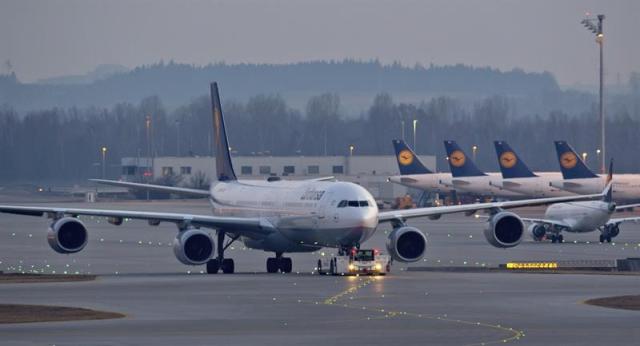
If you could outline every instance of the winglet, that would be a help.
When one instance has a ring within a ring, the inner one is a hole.
[[[431,174],[434,172],[426,168],[423,164],[418,157],[407,145],[403,140],[392,140],[400,173],[401,175],[418,174]]]
[[[229,149],[224,120],[222,112],[218,90],[217,83],[213,82],[211,85],[211,93],[214,135],[214,146],[216,158],[216,176],[219,181],[226,181],[237,180],[232,164]]]
[[[564,179],[594,178],[598,176],[590,170],[575,151],[566,141],[555,141],[556,150],[562,174]]]
[[[445,140],[444,143],[451,172],[453,177],[463,177],[482,176],[486,176],[486,174],[478,168],[475,164],[464,152],[454,140]]]
[[[512,178],[518,178],[537,177],[522,160],[506,141],[494,141],[494,144],[500,167],[503,178],[507,179]]]

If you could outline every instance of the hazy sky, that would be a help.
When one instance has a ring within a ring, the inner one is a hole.
[[[616,83],[618,76],[626,83],[630,71],[640,71],[640,1],[636,0],[542,0],[520,1],[495,0],[473,1],[450,0],[434,1],[360,1],[338,0],[308,1],[180,1],[158,0],[94,1],[90,0],[62,1],[0,0],[0,72],[6,72],[5,60],[9,59],[20,80],[31,81],[39,78],[87,72],[100,64],[121,64],[129,67],[169,60],[200,65],[220,61],[231,63],[248,62],[281,63],[312,60],[354,58],[366,60],[376,58],[389,63],[396,60],[411,66],[417,63],[451,64],[460,63],[509,69],[520,66],[528,71],[551,71],[562,84],[597,84],[597,46],[592,35],[579,22],[587,11],[605,14],[605,63],[608,83]]]

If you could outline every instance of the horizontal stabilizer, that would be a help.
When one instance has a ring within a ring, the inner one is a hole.
[[[188,196],[209,197],[211,193],[207,190],[203,190],[168,186],[148,184],[127,182],[117,181],[112,180],[94,179],[89,180],[100,184],[116,186],[128,188],[130,189],[155,191]]]

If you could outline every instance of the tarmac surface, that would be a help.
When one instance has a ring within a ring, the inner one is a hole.
[[[49,222],[45,218],[0,214],[0,269],[6,272],[29,271],[60,273],[98,274],[96,281],[58,283],[0,284],[0,304],[37,304],[69,306],[124,313],[128,317],[115,320],[13,324],[0,326],[2,345],[275,345],[290,344],[313,345],[348,344],[386,345],[479,345],[492,343],[586,345],[636,345],[640,336],[640,312],[611,309],[582,304],[586,299],[609,296],[639,294],[640,276],[613,275],[421,272],[406,271],[406,265],[394,264],[391,275],[383,277],[335,277],[314,275],[313,270],[318,257],[335,252],[329,249],[310,254],[293,254],[294,274],[265,274],[265,260],[273,254],[248,249],[236,242],[225,255],[235,260],[237,274],[202,275],[203,267],[186,267],[175,259],[170,245],[177,229],[169,223],[152,228],[142,221],[130,221],[118,227],[99,219],[83,218],[91,235],[85,251],[72,255],[55,254],[46,244],[46,229]],[[640,256],[640,224],[624,224],[613,244],[599,244],[597,233],[575,235],[565,232],[565,244],[537,243],[526,237],[521,245],[511,249],[496,249],[487,243],[482,233],[484,222],[472,217],[450,215],[438,220],[418,219],[408,222],[426,233],[429,241],[426,259],[411,266],[493,266],[513,260],[608,260]],[[206,201],[184,201],[93,203],[63,203],[90,208],[111,208],[209,214]],[[363,246],[383,249],[389,225],[382,225],[374,237]],[[541,216],[543,209],[522,210],[522,216]]]

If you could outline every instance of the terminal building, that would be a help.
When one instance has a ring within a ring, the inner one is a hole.
[[[399,174],[396,158],[390,155],[382,156],[355,156],[239,156],[233,157],[234,168],[239,179],[253,180],[274,177],[296,180],[334,176],[337,180],[354,182],[366,188],[378,200],[390,201],[407,193],[407,187],[387,182],[387,177]],[[215,157],[197,157],[167,157],[143,158],[129,157],[121,159],[122,169],[121,179],[127,181],[149,181],[170,176],[180,176],[180,185],[189,186],[195,177],[204,177],[211,182],[215,176]],[[427,167],[435,171],[435,156],[421,156],[420,158]]]

